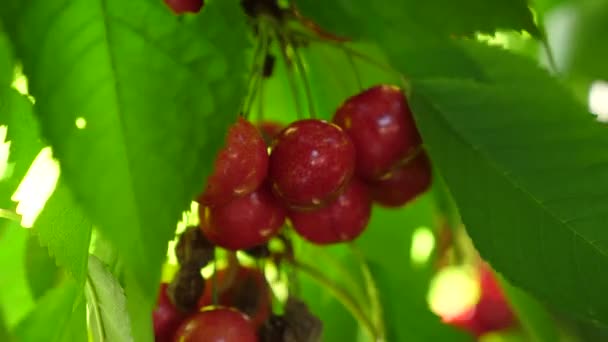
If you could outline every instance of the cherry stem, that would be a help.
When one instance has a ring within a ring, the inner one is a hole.
[[[264,110],[265,94],[264,87],[265,83],[263,79],[265,77],[263,76],[262,75],[262,80],[259,85],[258,104],[258,113],[257,117],[259,122],[262,122],[264,118]]]
[[[258,38],[254,52],[253,56],[253,60],[251,66],[251,70],[248,77],[247,83],[247,87],[248,93],[242,101],[241,106],[240,115],[247,117],[247,106],[251,97],[253,96],[252,92],[252,88],[256,79],[258,72],[256,69],[258,68],[258,62],[259,56],[262,51],[262,39]]]
[[[377,60],[355,49],[350,47],[344,43],[340,42],[336,42],[324,39],[319,38],[305,33],[300,31],[294,31],[292,34],[301,36],[303,39],[319,43],[323,43],[333,47],[339,49],[352,56],[360,59],[386,72],[397,75],[404,78],[403,74],[390,65],[383,62]]]
[[[313,119],[317,117],[314,104],[314,101],[310,84],[308,77],[302,57],[300,53],[292,39],[291,39],[285,34],[285,38],[288,44],[291,45],[293,51],[294,57],[298,71],[302,79],[304,86],[309,108],[310,115]]]
[[[4,209],[0,208],[0,218],[3,218],[11,220],[16,222],[19,223],[21,222],[22,218],[19,214],[13,211],[8,209]]]
[[[279,28],[275,28],[275,34],[277,35],[277,39],[280,45],[279,49],[283,58],[285,66],[287,70],[288,81],[290,85],[296,108],[298,119],[302,119],[304,118],[300,101],[299,93],[297,88],[296,81],[293,74],[293,70],[291,66],[290,67],[291,62],[287,53],[287,45],[283,38],[279,32]]]
[[[249,94],[243,110],[246,119],[249,115],[252,107],[258,93],[263,83],[263,70],[264,62],[268,49],[268,42],[269,38],[267,32],[266,26],[260,20],[258,31],[260,36],[258,42],[254,55],[252,69],[249,82]]]
[[[368,264],[363,254],[353,242],[349,244],[352,252],[358,260],[364,280],[365,281],[368,298],[370,302],[370,310],[377,334],[376,339],[377,342],[386,341],[385,330],[385,325],[383,317],[383,310],[378,289]]]
[[[546,36],[540,41],[542,41],[542,45],[544,49],[547,56],[548,62],[550,67],[555,73],[559,72],[553,51],[550,46],[547,38]]]
[[[359,306],[351,295],[343,288],[328,278],[322,273],[313,267],[302,263],[294,259],[288,261],[293,267],[305,273],[332,293],[335,298],[340,301],[345,308],[351,313],[356,320],[360,322],[370,336],[372,336],[374,341],[378,341],[378,334],[372,320],[367,315],[363,309]]]
[[[360,74],[355,61],[352,55],[352,54],[349,53],[345,51],[343,51],[349,62],[353,71],[359,90],[360,91],[364,90],[363,89],[363,85]]]
[[[216,249],[214,249],[213,254],[213,264],[212,285],[212,305],[216,306],[217,304],[218,306],[218,287],[217,289],[218,282],[217,278],[218,268],[217,253]]]
[[[346,288],[350,290],[351,294],[355,300],[359,303],[366,303],[363,305],[367,306],[368,304],[363,289],[359,286],[360,280],[355,278],[351,272],[342,264],[340,262],[336,257],[323,248],[318,248],[320,249],[315,249],[314,253],[319,255],[320,259],[322,256],[323,263],[327,265],[327,270],[331,267],[331,271],[334,276],[339,277]]]

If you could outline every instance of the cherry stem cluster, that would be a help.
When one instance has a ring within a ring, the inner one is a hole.
[[[376,342],[386,341],[385,328],[382,305],[380,299],[379,292],[368,264],[363,253],[359,250],[355,244],[351,243],[349,245],[353,254],[358,260],[366,286],[367,294],[370,304],[370,308],[372,319],[377,331]]]
[[[254,53],[253,62],[248,84],[249,94],[244,103],[242,112],[245,117],[248,117],[251,111],[254,102],[257,96],[260,96],[259,101],[262,102],[263,94],[263,70],[266,56],[268,52],[270,43],[270,37],[267,31],[267,27],[263,21],[259,21],[258,26],[258,32],[259,36]],[[260,104],[259,112],[261,117],[263,108],[262,109]]]
[[[374,341],[383,341],[378,338],[379,334],[374,323],[366,313],[364,310],[348,292],[344,288],[325,276],[322,272],[311,266],[298,261],[296,259],[288,260],[293,267],[306,274],[329,291],[337,299],[341,302],[348,311],[352,314],[355,319],[361,323],[369,335],[372,336]]]

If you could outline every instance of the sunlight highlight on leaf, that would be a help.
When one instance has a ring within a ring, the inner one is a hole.
[[[0,128],[0,144],[0,180],[6,179],[10,177],[12,173],[12,165],[8,163],[8,158],[9,158],[11,142],[6,140],[7,130],[7,126],[3,124]]]
[[[31,228],[54,190],[60,174],[59,164],[52,158],[52,151],[50,147],[44,147],[40,152],[30,167],[26,175],[13,195],[12,200],[18,203],[16,212],[22,216],[22,226],[26,228]]]
[[[86,128],[87,123],[86,119],[82,117],[78,117],[75,121],[75,124],[78,129],[82,129]]]
[[[21,66],[17,66],[15,69],[13,81],[11,86],[21,94],[26,96],[32,103],[35,103],[35,98],[29,94],[29,89],[27,77],[23,73]]]
[[[597,120],[601,122],[608,122],[608,82],[599,80],[594,82],[593,82],[589,91],[588,102],[589,110],[593,113],[597,115]]]
[[[414,231],[412,239],[412,243],[410,253],[411,260],[413,264],[419,266],[423,265],[427,263],[435,247],[435,238],[430,228],[423,226],[418,228]]]

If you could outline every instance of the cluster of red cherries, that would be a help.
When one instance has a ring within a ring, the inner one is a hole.
[[[350,98],[335,112],[332,123],[315,119],[298,120],[281,129],[271,125],[261,125],[259,129],[241,117],[230,127],[225,146],[220,152],[215,162],[215,168],[208,180],[206,191],[199,197],[201,228],[206,237],[217,246],[230,250],[242,250],[262,245],[278,233],[287,217],[297,234],[310,242],[323,245],[350,241],[358,237],[365,229],[369,220],[373,201],[384,206],[393,207],[402,206],[427,189],[431,182],[431,165],[421,146],[421,141],[405,97],[398,87],[387,85],[377,85]]]
[[[322,245],[352,241],[367,228],[373,202],[389,207],[404,205],[426,190],[431,182],[431,165],[421,146],[421,140],[403,92],[397,86],[377,85],[346,100],[335,113],[332,122],[314,119],[298,120],[285,127],[266,122],[255,125],[241,117],[229,128],[224,145],[216,157],[212,174],[208,177],[205,191],[198,197],[200,226],[188,228],[180,237],[175,251],[181,267],[171,283],[162,285],[154,317],[156,341],[285,341],[287,335],[302,336],[297,341],[320,335],[321,322],[306,310],[306,306],[293,297],[288,301],[283,316],[272,315],[271,292],[263,273],[255,268],[244,267],[233,261],[227,269],[216,271],[213,283],[202,278],[201,269],[213,259],[215,246],[232,252],[241,250],[256,256],[255,250],[264,250],[271,239],[282,233],[288,219],[296,234],[313,243]]]

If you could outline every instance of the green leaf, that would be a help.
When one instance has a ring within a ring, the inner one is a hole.
[[[70,191],[60,178],[54,191],[34,225],[33,230],[40,240],[41,245],[48,247],[49,252],[56,260],[58,266],[65,267],[70,274],[82,285],[86,277],[88,252],[91,234],[92,225],[74,200]]]
[[[355,38],[361,38],[377,44],[382,47],[391,58],[394,64],[408,77],[450,76],[457,77],[472,77],[483,80],[483,73],[468,55],[456,45],[456,41],[443,33],[429,29],[424,18],[406,8],[420,2],[391,2],[389,7],[385,2],[356,1],[358,2],[334,1],[320,3],[316,1],[300,0],[300,7],[308,9],[313,19],[327,18],[327,22],[320,21],[322,25],[335,32]]]
[[[45,247],[40,245],[38,238],[31,233],[27,241],[25,255],[25,269],[30,290],[34,299],[37,299],[44,295],[46,291],[54,287],[59,281],[62,272],[57,266],[54,259],[49,254],[49,250]]]
[[[0,292],[0,310],[3,312],[6,324],[11,329],[21,320],[23,319],[34,306],[34,303],[29,289],[25,267],[25,248],[29,232],[18,224],[12,221],[0,221],[0,226],[5,226],[4,231],[0,237],[0,271],[0,282],[2,289]]]
[[[75,310],[79,307],[82,300],[81,289],[74,280],[67,278],[65,282],[58,287],[54,288],[46,293],[37,304],[36,309],[31,312],[17,327],[15,331],[15,335],[20,342],[30,342],[47,341],[51,342],[66,341],[65,336],[70,330],[70,324],[74,315],[78,314],[82,314],[82,310]]]
[[[394,1],[373,2],[361,0],[357,1],[331,1],[321,2],[310,0],[297,0],[298,8],[306,15],[311,17],[323,27],[339,34],[357,38],[374,26],[387,24],[385,19],[409,21],[414,20],[424,24],[427,28],[447,35],[454,35],[471,34],[477,32],[492,33],[499,29],[506,29],[525,30],[537,37],[541,38],[541,33],[535,23],[527,0],[472,0],[456,1],[444,0],[422,1]]]
[[[128,313],[127,313],[125,296],[123,290],[120,285],[97,257],[91,255],[89,258],[88,276],[86,286],[86,297],[90,313],[90,324],[92,332],[93,341],[97,342],[108,341],[132,341]]]
[[[109,0],[33,1],[25,3],[14,0],[6,4],[12,36],[30,82],[32,94],[36,97],[39,116],[45,137],[53,147],[54,154],[61,162],[62,174],[77,200],[106,237],[116,245],[133,277],[128,277],[137,283],[132,289],[139,288],[144,303],[136,303],[144,311],[151,311],[168,241],[172,236],[181,213],[201,189],[228,125],[236,118],[245,89],[246,55],[249,44],[245,19],[237,1],[209,1],[200,15],[180,17],[174,15],[162,2]]]
[[[555,341],[560,340],[560,334],[557,327],[557,323],[548,310],[537,300],[522,290],[512,285],[499,276],[501,286],[513,310],[517,316],[520,323],[532,342]]]
[[[0,27],[0,89],[4,89],[4,87],[8,87],[11,83],[13,76],[14,65],[12,49],[9,39]]]
[[[608,4],[604,1],[586,1],[578,4],[577,18],[575,26],[572,31],[573,32],[570,61],[568,67],[568,71],[572,73],[584,76],[592,80],[599,79],[608,80],[608,68],[603,57],[608,54],[608,47],[604,44],[597,44],[598,37],[605,37],[608,32],[608,26],[605,24],[608,19]]]
[[[443,31],[448,34],[460,35],[462,34],[469,35],[476,32],[491,33],[501,29],[523,30],[540,39],[543,35],[535,23],[527,0],[468,0],[464,1],[436,0],[434,1],[421,1],[409,2],[407,8],[413,16],[423,17],[426,25]]]
[[[12,341],[12,338],[8,328],[5,322],[4,316],[0,310],[0,340],[3,341]]]
[[[434,223],[434,209],[431,196],[423,196],[403,209],[399,210],[375,207],[369,226],[363,235],[357,240],[357,244],[367,257],[370,267],[378,288],[388,331],[387,341],[470,341],[467,335],[441,323],[440,319],[430,311],[426,298],[430,281],[434,273],[432,258],[422,265],[418,265],[413,262],[410,253],[413,240],[413,235],[417,228],[430,229]]]
[[[85,300],[80,300],[72,315],[63,335],[62,342],[84,341],[88,341],[88,334],[87,319],[86,304]]]
[[[32,103],[24,96],[12,89],[7,88],[6,91],[0,91],[0,125],[8,125],[6,141],[10,143],[7,170],[5,177],[0,182],[0,207],[8,209],[14,209],[15,205],[11,198],[37,155],[43,146],[40,137],[38,124],[32,112]]]
[[[411,101],[420,128],[433,160],[438,164],[459,206],[463,220],[481,255],[515,285],[569,312],[598,321],[608,323],[608,302],[604,295],[608,280],[599,270],[607,266],[608,235],[603,227],[606,213],[601,204],[601,198],[608,189],[605,166],[605,149],[608,144],[605,128],[594,122],[593,117],[550,77],[545,75],[536,79],[527,76],[518,83],[508,77],[504,85],[492,85],[463,80],[438,80],[414,83]],[[504,69],[493,74],[540,74],[536,67],[505,53],[493,65]]]

